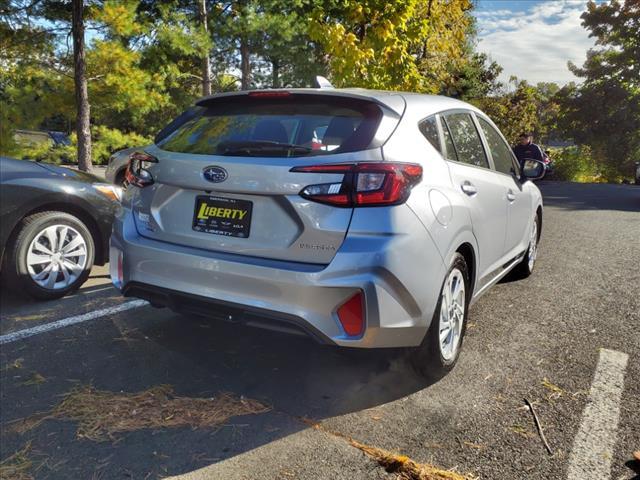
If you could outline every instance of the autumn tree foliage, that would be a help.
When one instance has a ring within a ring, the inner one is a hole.
[[[73,2],[82,4],[85,35],[84,72],[94,161],[103,162],[108,158],[108,150],[148,142],[160,129],[202,95],[235,89],[311,87],[315,75],[326,75],[336,87],[359,87],[441,94],[473,102],[488,113],[512,142],[522,130],[534,130],[538,139],[565,138],[587,146],[614,170],[624,170],[639,157],[639,147],[640,5],[637,0],[613,0],[588,4],[582,22],[598,43],[582,67],[570,66],[583,82],[560,87],[552,83],[533,85],[516,78],[505,84],[500,82],[501,66],[478,50],[472,0],[226,0],[0,0],[0,154],[34,156],[15,144],[12,133],[16,128],[73,131],[76,120],[78,86],[73,51]],[[58,159],[60,152],[49,152]]]
[[[338,2],[334,5],[319,6],[311,12],[310,38],[321,45],[328,61],[330,77],[337,86],[351,86],[382,89],[438,93],[452,74],[451,63],[469,61],[464,56],[468,27],[472,21],[469,13],[473,4],[468,0],[410,0],[390,2],[375,0]]]

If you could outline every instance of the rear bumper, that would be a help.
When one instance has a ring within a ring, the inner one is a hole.
[[[300,317],[272,311],[200,296],[136,282],[129,282],[122,290],[123,296],[140,298],[148,301],[155,307],[167,307],[174,311],[188,315],[194,315],[277,331],[311,337],[319,344],[332,344],[331,340]]]
[[[117,278],[118,255],[122,255],[121,289],[125,295],[142,298],[177,311],[213,317],[281,330],[302,332],[324,343],[353,347],[368,348],[416,346],[420,344],[429,326],[438,297],[445,269],[442,259],[422,226],[407,207],[402,214],[411,216],[403,222],[409,230],[396,235],[350,232],[329,266],[271,260],[209,251],[165,243],[139,236],[136,230],[130,210],[125,208],[115,223],[110,247],[112,278]],[[359,291],[364,292],[366,323],[364,334],[356,338],[346,335],[338,319],[337,308]]]

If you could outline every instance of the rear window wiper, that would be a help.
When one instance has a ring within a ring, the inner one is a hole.
[[[249,155],[261,153],[279,153],[286,152],[288,155],[303,154],[312,152],[312,148],[307,146],[273,141],[257,141],[224,141],[219,143],[216,148],[216,153],[220,155],[236,155],[240,154]]]

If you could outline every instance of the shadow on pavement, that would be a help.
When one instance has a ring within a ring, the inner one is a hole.
[[[609,210],[635,212],[640,212],[640,186],[630,185],[596,184],[581,184],[569,182],[544,181],[536,183],[542,192],[544,205],[571,210]]]
[[[84,335],[67,335],[68,339],[46,344],[45,335],[33,341],[28,352],[2,352],[2,363],[6,366],[20,354],[26,370],[38,372],[46,381],[37,386],[26,387],[23,378],[16,379],[16,372],[3,372],[3,403],[2,424],[49,409],[60,401],[60,397],[76,385],[93,384],[98,390],[138,392],[160,384],[172,385],[177,395],[191,397],[211,397],[223,391],[257,400],[273,406],[269,413],[231,418],[228,423],[215,430],[182,428],[137,431],[116,435],[115,442],[94,442],[76,437],[76,424],[71,421],[50,420],[22,435],[6,431],[2,434],[7,453],[30,441],[47,458],[47,465],[56,465],[55,470],[41,469],[44,478],[89,478],[98,474],[99,478],[142,478],[185,473],[243,453],[307,428],[300,418],[320,420],[388,403],[425,388],[428,384],[412,372],[399,351],[353,351],[318,345],[309,339],[220,322],[186,317],[146,307],[134,313],[137,321],[117,317],[94,326]]]

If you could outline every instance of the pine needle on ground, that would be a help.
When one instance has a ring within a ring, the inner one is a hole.
[[[353,447],[357,448],[373,459],[389,473],[396,473],[398,480],[470,480],[470,477],[462,475],[456,472],[449,470],[444,470],[429,464],[424,464],[415,462],[407,456],[393,453],[379,448],[366,445],[351,439],[349,442]]]
[[[46,419],[69,419],[78,422],[77,436],[83,438],[98,441],[113,439],[115,434],[149,428],[165,428],[189,426],[193,428],[215,427],[225,423],[228,419],[234,416],[264,413],[271,408],[255,400],[223,393],[213,398],[196,398],[176,396],[170,385],[160,385],[138,393],[119,393],[97,390],[89,385],[72,390],[51,413],[35,419],[27,419],[15,429],[21,433],[35,427]]]
[[[0,479],[5,480],[30,480],[34,477],[30,475],[29,471],[32,466],[32,461],[29,459],[28,454],[31,448],[30,442],[25,445],[25,447],[4,460],[0,461]]]
[[[389,473],[396,474],[398,480],[473,480],[473,476],[463,475],[451,470],[444,470],[429,464],[424,464],[418,463],[406,456],[394,453],[375,447],[364,444],[338,432],[335,432],[327,429],[319,423],[303,417],[301,420],[311,427],[344,440],[353,447],[358,449],[374,460]]]

